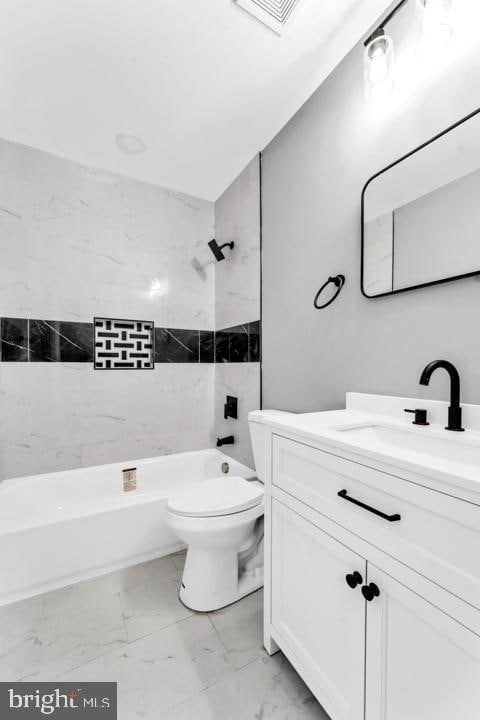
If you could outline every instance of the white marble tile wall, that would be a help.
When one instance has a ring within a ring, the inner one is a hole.
[[[22,145],[0,140],[0,231],[2,239],[2,256],[0,266],[0,307],[2,316],[35,318],[55,320],[90,321],[94,315],[152,320],[158,325],[182,328],[212,329],[214,325],[214,261],[206,242],[214,235],[214,205],[210,203],[128,178],[83,166]]]
[[[226,249],[226,260],[216,264],[215,323],[218,330],[260,320],[260,159],[257,155],[215,203],[216,238],[219,244],[233,240],[236,246],[231,253]],[[260,363],[237,362],[216,364],[215,397],[215,428],[217,437],[233,434],[236,440],[235,444],[222,447],[225,453],[253,467],[247,417],[249,411],[260,408]],[[224,420],[224,402],[227,394],[238,397],[238,420]]]
[[[216,279],[215,316],[216,328],[220,329],[258,320],[260,316],[260,171],[259,156],[256,156],[215,203],[215,231],[217,241],[220,245],[234,240],[235,246],[233,250],[225,249],[226,260],[216,263]]]
[[[89,364],[73,363],[2,363],[0,378],[0,406],[4,477],[20,476],[212,447],[213,443],[214,392],[214,365],[195,363],[157,365],[154,371],[94,371]]]
[[[95,315],[101,316],[153,320],[157,326],[213,330],[215,314],[215,267],[207,242],[214,234],[214,204],[130,179],[80,165],[31,148],[0,140],[0,231],[2,239],[0,270],[0,316],[7,317],[91,322]],[[1,362],[0,367],[0,479],[173,452],[211,447],[214,433],[214,368],[212,364],[186,363],[158,364],[153,371],[94,371],[91,364]]]
[[[259,408],[260,394],[260,370],[259,363],[241,362],[243,363],[224,363],[216,365],[215,391],[215,408],[216,418],[215,427],[218,438],[232,434],[235,436],[235,444],[222,447],[222,451],[250,467],[254,467],[248,428],[248,411]],[[226,394],[238,397],[238,419],[224,419],[224,406]]]

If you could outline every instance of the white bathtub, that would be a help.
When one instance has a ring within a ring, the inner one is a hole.
[[[176,551],[182,547],[178,540],[166,526],[165,517],[166,501],[173,491],[195,482],[222,474],[222,463],[229,463],[229,473],[248,478],[255,476],[252,470],[215,450],[205,450],[69,471],[4,480],[0,485],[0,606],[4,604]],[[137,490],[124,493],[122,469],[137,467]]]

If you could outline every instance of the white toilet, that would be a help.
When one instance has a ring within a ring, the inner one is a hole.
[[[249,414],[250,433],[258,480],[249,480],[229,474],[193,484],[169,498],[167,505],[167,523],[173,531],[188,547],[184,571],[180,591],[180,599],[188,607],[197,611],[211,611],[227,606],[263,586],[263,484],[265,451],[264,426],[259,412]]]

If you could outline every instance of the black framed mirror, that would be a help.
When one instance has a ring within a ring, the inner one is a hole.
[[[367,298],[375,298],[480,275],[480,108],[369,178],[362,192],[361,247],[361,291]]]

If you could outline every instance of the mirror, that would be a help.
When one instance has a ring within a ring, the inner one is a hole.
[[[370,298],[383,296],[480,274],[480,109],[375,175],[365,185],[362,195],[362,293]]]

